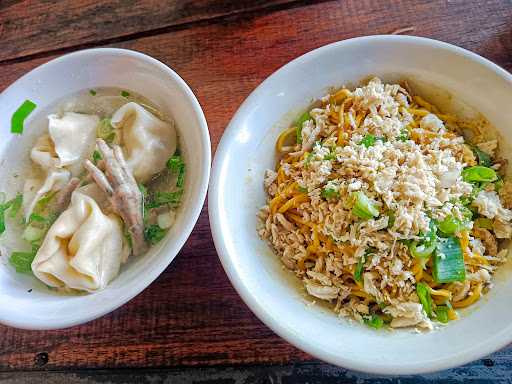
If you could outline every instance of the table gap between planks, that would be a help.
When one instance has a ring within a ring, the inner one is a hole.
[[[403,27],[414,27],[413,34],[446,41],[477,52],[507,69],[512,70],[512,3],[508,1],[384,1],[354,0],[340,1],[246,0],[236,1],[192,0],[159,2],[155,1],[111,0],[98,3],[92,0],[39,1],[0,0],[0,91],[31,69],[60,55],[83,47],[112,46],[138,50],[161,60],[179,73],[192,88],[204,109],[209,126],[214,151],[229,120],[240,104],[257,85],[274,71],[297,56],[325,44],[357,36],[389,33]],[[156,281],[132,301],[110,314],[85,325],[58,331],[30,332],[0,326],[0,371],[86,369],[129,368],[167,368],[187,366],[214,366],[240,364],[291,364],[315,360],[282,340],[256,319],[236,294],[223,271],[214,248],[205,206],[193,233],[176,259]],[[465,369],[473,370],[494,365],[510,370],[512,354],[510,347],[488,360],[471,363]]]

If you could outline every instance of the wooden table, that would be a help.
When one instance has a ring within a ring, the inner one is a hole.
[[[413,34],[443,40],[477,52],[507,69],[512,70],[512,1],[371,1],[367,0],[335,1],[285,0],[176,0],[162,1],[108,0],[100,3],[93,0],[35,1],[0,0],[0,90],[34,67],[67,52],[98,46],[114,46],[142,51],[162,61],[178,72],[192,88],[204,109],[209,126],[214,151],[230,118],[247,95],[265,78],[285,63],[310,50],[328,43],[357,36],[388,33],[404,27],[414,27]],[[155,282],[132,301],[110,314],[85,325],[59,331],[37,332],[22,331],[0,326],[0,380],[10,383],[38,381],[76,383],[112,381],[117,382],[163,382],[166,378],[178,382],[215,382],[238,383],[310,382],[315,383],[354,382],[363,379],[385,382],[396,381],[356,373],[321,363],[282,340],[256,319],[236,294],[220,265],[213,244],[205,206],[194,231],[177,258]],[[461,380],[512,382],[512,348],[508,348],[485,359],[438,374],[401,378],[402,382],[430,382],[442,379],[449,381]]]

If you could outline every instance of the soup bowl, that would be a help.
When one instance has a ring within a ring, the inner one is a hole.
[[[213,164],[209,196],[209,212],[214,241],[224,268],[232,283],[244,301],[265,324],[290,343],[310,354],[330,363],[355,370],[383,374],[408,374],[435,371],[457,366],[491,353],[512,342],[512,270],[510,262],[500,268],[495,276],[493,289],[475,305],[460,312],[461,318],[429,333],[419,333],[412,330],[374,330],[361,324],[338,318],[336,314],[307,295],[293,273],[285,271],[280,260],[257,234],[257,213],[267,200],[263,186],[264,171],[276,167],[275,142],[280,132],[287,127],[314,101],[328,93],[331,87],[356,86],[370,76],[379,76],[385,81],[406,79],[422,88],[421,94],[430,100],[439,100],[464,114],[475,108],[485,116],[501,135],[500,146],[503,157],[509,157],[512,138],[512,76],[500,67],[473,53],[446,43],[412,36],[371,36],[342,41],[319,48],[292,61],[274,73],[252,92],[233,117],[219,144]]]
[[[175,120],[182,152],[187,169],[184,195],[174,224],[165,237],[145,255],[130,258],[122,267],[119,275],[103,290],[94,293],[79,295],[61,294],[49,289],[30,274],[19,274],[10,266],[6,255],[0,256],[0,323],[24,329],[52,329],[68,327],[86,322],[110,312],[125,303],[146,288],[172,262],[190,234],[200,214],[207,190],[211,158],[210,140],[207,124],[202,110],[192,91],[179,75],[161,62],[144,54],[124,49],[102,48],[79,51],[60,57],[38,67],[19,79],[0,94],[0,160],[0,169],[3,175],[13,172],[22,159],[28,159],[30,148],[35,134],[40,134],[32,123],[36,121],[39,113],[47,113],[55,103],[84,90],[106,87],[113,87],[133,91],[147,98],[165,114]],[[38,105],[25,122],[25,129],[22,135],[10,134],[10,119],[17,108],[27,99]],[[3,187],[8,188],[7,182],[4,176]]]

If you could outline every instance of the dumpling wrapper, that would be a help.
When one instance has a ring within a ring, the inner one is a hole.
[[[27,222],[34,209],[38,201],[47,193],[51,191],[58,191],[64,187],[69,182],[71,175],[69,171],[65,169],[51,169],[46,178],[42,184],[40,179],[30,178],[25,181],[23,192],[23,212]]]
[[[46,179],[27,179],[24,188],[24,208],[25,218],[28,219],[39,199],[46,193],[53,190],[58,191],[66,185],[72,175],[76,175],[81,171],[83,160],[91,155],[94,149],[97,129],[99,122],[98,116],[70,112],[66,112],[61,116],[54,114],[48,116],[49,124],[49,134],[45,134],[39,137],[31,151],[30,157],[34,163],[38,164],[46,174]]]
[[[123,227],[119,218],[115,215],[105,215],[93,199],[75,190],[72,196],[69,208],[61,214],[49,230],[43,242],[32,263],[32,270],[35,276],[49,286],[59,288],[69,288],[91,292],[103,289],[118,274],[123,256]]]
[[[90,157],[94,149],[97,129],[99,122],[98,116],[71,112],[66,112],[61,116],[54,114],[48,115],[49,125],[49,134],[54,144],[55,152],[59,159],[59,167],[70,166],[78,163],[80,166],[84,159]]]
[[[154,175],[162,171],[165,167],[167,160],[175,153],[177,138],[174,124],[162,121],[137,103],[133,102],[129,102],[116,111],[111,119],[111,123],[114,128],[120,130],[122,138],[121,141],[127,164],[132,171],[136,180],[143,183],[149,180]]]
[[[31,151],[30,156],[33,162],[41,166],[42,170],[46,170],[60,166],[60,160],[55,150],[55,146],[49,134],[45,134],[39,137]]]

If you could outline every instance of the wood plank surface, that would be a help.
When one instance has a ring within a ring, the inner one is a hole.
[[[159,33],[166,29],[184,24],[237,13],[242,11],[263,9],[296,1],[297,0],[177,0],[166,1],[148,0],[108,0],[104,1],[90,0],[72,0],[44,1],[26,0],[22,1],[10,0],[1,0],[0,5],[0,39],[2,47],[0,51],[0,62],[16,58],[48,51],[55,51],[78,45],[96,44],[100,41],[111,42],[134,34],[138,36]]]
[[[325,2],[264,13],[252,12],[224,17],[207,24],[117,43],[112,45],[145,52],[166,63],[178,72],[192,87],[205,111],[214,150],[230,118],[252,89],[275,70],[290,60],[312,49],[331,42],[361,35],[387,33],[402,27],[414,26],[416,35],[440,39],[474,51],[492,60],[507,69],[512,69],[512,8],[509,1],[477,1],[470,3],[463,1],[398,1],[390,2],[349,0]],[[312,358],[280,339],[253,316],[234,291],[221,268],[213,244],[205,208],[193,233],[174,263],[144,292],[114,313],[85,325],[61,331],[29,332],[0,326],[0,370],[87,368],[168,367],[204,365],[249,364],[279,364],[308,361]],[[51,54],[29,60],[0,65],[0,90],[27,71],[55,56]],[[512,361],[512,352],[510,348],[500,354],[507,361]]]
[[[272,384],[276,383],[311,384],[360,384],[364,383],[381,384],[433,384],[441,382],[445,384],[472,383],[497,383],[510,384],[512,380],[510,376],[511,368],[510,356],[502,353],[493,354],[493,359],[480,360],[466,366],[441,372],[430,374],[393,377],[372,375],[350,371],[327,364],[314,362],[280,365],[274,365],[203,367],[195,367],[171,369],[78,370],[35,372],[0,372],[0,383],[5,384],[32,384],[38,382],[46,384],[101,384],[105,383],[116,384],[162,384],[166,383],[179,384],[197,383],[204,384]]]

